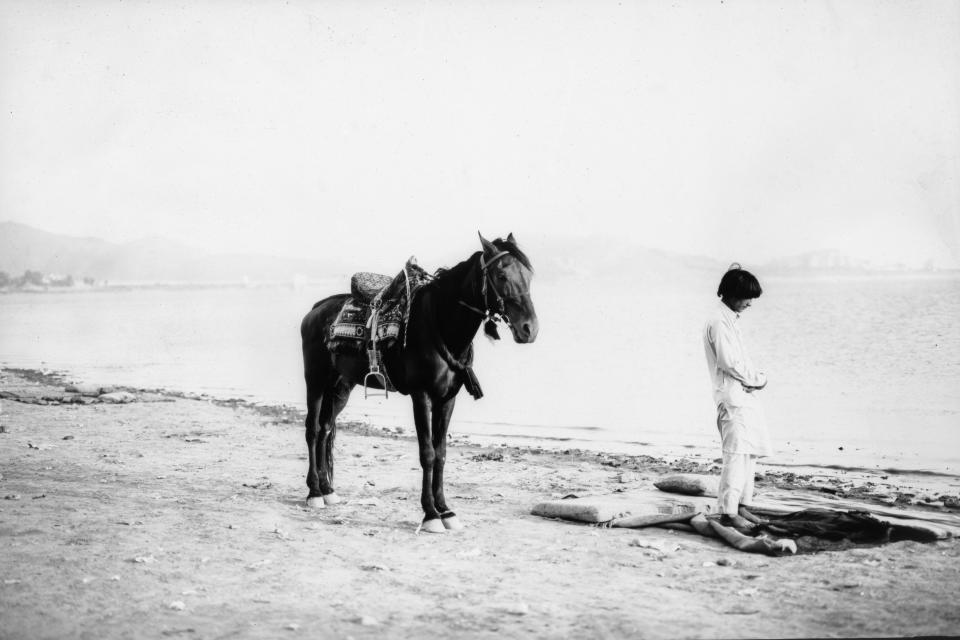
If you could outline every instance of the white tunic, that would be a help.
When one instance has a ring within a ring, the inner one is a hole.
[[[711,377],[714,399],[718,412],[718,426],[720,430],[724,452],[762,456],[770,455],[771,449],[764,417],[756,392],[748,393],[743,386],[757,387],[766,384],[766,375],[754,367],[745,349],[737,322],[739,315],[720,301],[715,311],[708,319],[702,332],[708,368]]]

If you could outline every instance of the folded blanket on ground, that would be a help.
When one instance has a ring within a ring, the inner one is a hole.
[[[532,514],[548,518],[557,518],[588,523],[604,523],[629,516],[634,518],[649,517],[656,520],[665,516],[673,517],[679,514],[691,515],[698,512],[709,513],[713,511],[715,500],[700,497],[672,495],[653,490],[647,489],[609,495],[577,497],[540,502],[533,507]]]
[[[719,480],[718,476],[713,476],[694,474],[675,474],[654,482],[654,486],[665,492],[697,496],[701,495],[714,497],[718,496]]]

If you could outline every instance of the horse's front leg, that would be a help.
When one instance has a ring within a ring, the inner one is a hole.
[[[435,456],[432,489],[435,505],[439,512],[443,526],[447,529],[461,529],[462,525],[456,515],[448,506],[445,500],[444,489],[444,472],[446,456],[447,436],[449,424],[455,404],[456,398],[455,395],[447,399],[435,401],[433,405],[432,416],[432,440]]]
[[[424,513],[424,518],[421,526],[422,530],[433,533],[441,533],[446,531],[435,503],[432,488],[436,455],[431,434],[431,401],[425,393],[417,393],[413,395],[414,420],[416,426],[422,475],[421,503]]]

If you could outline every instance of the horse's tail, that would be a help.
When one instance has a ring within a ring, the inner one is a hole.
[[[331,487],[334,483],[334,446],[336,437],[337,425],[337,420],[334,418],[328,422],[326,438],[327,438],[326,446],[322,448],[323,464],[322,468],[326,470],[327,480]]]
[[[349,294],[336,294],[327,297],[315,303],[303,318],[300,328],[301,338],[305,341],[314,336],[324,334],[324,325],[329,325],[333,320],[339,307],[329,313],[325,310],[317,310],[321,307],[337,301],[337,299],[344,300],[349,298]]]

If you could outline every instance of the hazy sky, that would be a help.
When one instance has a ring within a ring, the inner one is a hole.
[[[671,250],[748,261],[831,247],[867,257],[960,265],[960,1],[738,2],[445,2],[115,1],[0,1],[0,220],[15,220],[57,232],[126,240],[157,234],[220,251],[253,251],[299,256],[328,252],[347,257],[395,241],[407,255],[432,244],[469,245],[477,228],[492,237],[513,230],[521,240],[587,233]]]

